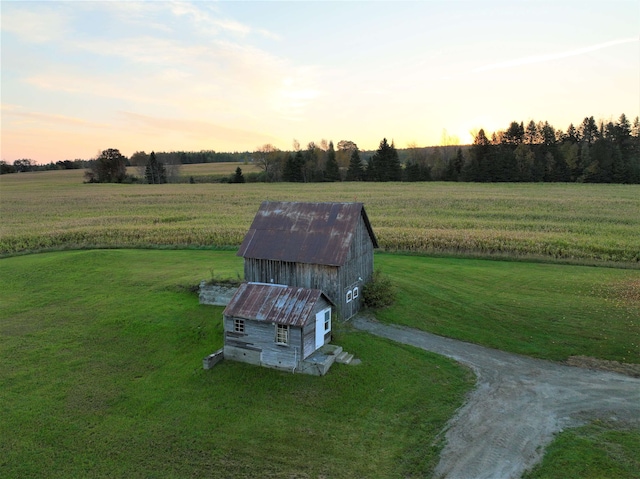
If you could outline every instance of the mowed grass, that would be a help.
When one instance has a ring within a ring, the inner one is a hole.
[[[588,425],[566,431],[560,434],[547,449],[543,461],[522,477],[525,479],[606,479],[611,478],[622,479],[627,478],[632,479],[640,477],[640,458],[637,453],[640,449],[640,433],[637,429],[622,428],[617,424],[612,424],[601,420],[597,420]]]
[[[0,178],[1,211],[0,254],[56,248],[177,246],[204,247],[239,246],[261,202],[265,200],[305,201],[360,201],[364,203],[381,247],[386,250],[426,253],[535,258],[552,261],[609,262],[638,268],[640,264],[640,185],[419,183],[352,183],[294,184],[290,183],[129,185],[83,184],[81,170],[70,170],[4,175]],[[201,165],[184,165],[183,172]]]
[[[449,360],[343,327],[336,328],[334,341],[363,360],[360,366],[335,365],[325,377],[297,375],[226,361],[209,371],[202,370],[202,358],[222,345],[221,307],[199,306],[197,296],[187,289],[212,274],[234,277],[243,265],[233,252],[203,251],[110,250],[45,253],[0,259],[0,362],[0,478],[116,477],[215,477],[314,477],[353,478],[428,477],[437,460],[441,443],[438,435],[473,384],[472,374]]]
[[[404,325],[502,350],[553,360],[565,360],[572,356],[586,356],[628,363],[640,363],[640,272],[631,270],[582,266],[447,258],[429,258],[391,254],[376,254],[375,266],[390,277],[396,288],[398,297],[394,306],[376,312],[377,319],[385,322]]]

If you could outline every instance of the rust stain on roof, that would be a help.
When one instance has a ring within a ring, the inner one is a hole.
[[[330,300],[319,289],[313,289],[261,283],[243,283],[224,310],[224,315],[247,319],[294,326],[303,326],[313,311],[318,300],[323,297],[331,304]]]
[[[359,221],[362,218],[375,248],[379,247],[362,203],[317,203],[295,202],[271,202],[265,201],[261,205],[246,236],[238,252],[239,256],[250,258],[340,266],[344,264]]]

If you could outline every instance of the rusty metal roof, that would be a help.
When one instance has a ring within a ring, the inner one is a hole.
[[[273,202],[265,201],[261,205],[237,254],[246,258],[264,259],[336,266],[344,266],[359,220],[363,219],[375,249],[379,246],[362,203],[317,203],[295,202]]]
[[[302,326],[306,323],[313,311],[318,300],[323,296],[331,304],[331,300],[318,289],[313,289],[261,283],[242,283],[224,310],[224,315],[240,318],[294,326]]]

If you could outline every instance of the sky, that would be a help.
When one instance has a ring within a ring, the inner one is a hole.
[[[640,114],[640,2],[619,0],[399,1],[267,1],[183,2],[145,1],[0,1],[1,30],[1,157],[9,163],[25,158],[41,164],[68,159],[88,159],[111,147],[128,156],[137,151],[253,151],[266,143],[290,151],[295,139],[304,147],[310,142],[351,140],[362,149],[376,149],[383,137],[399,147],[470,143],[479,128],[488,133],[506,129],[512,121],[546,121],[561,131],[591,115],[597,120],[616,121],[623,112],[631,120]]]

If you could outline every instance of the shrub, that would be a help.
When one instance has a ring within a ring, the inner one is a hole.
[[[363,287],[363,299],[365,307],[377,309],[387,307],[394,303],[396,296],[396,290],[389,277],[385,275],[384,276],[380,270],[375,270],[371,280]]]

